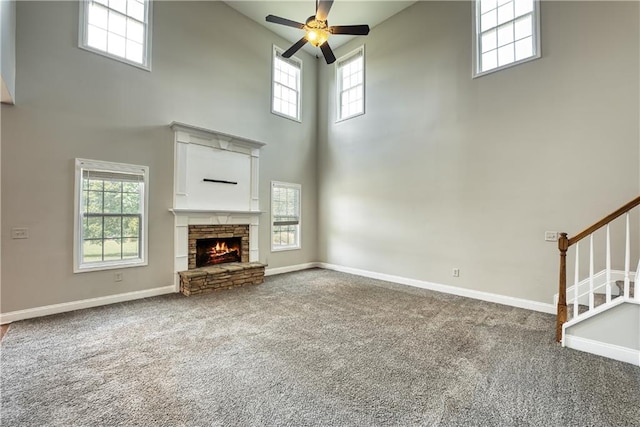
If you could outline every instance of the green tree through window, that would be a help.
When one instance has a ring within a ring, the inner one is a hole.
[[[81,187],[78,194],[79,216],[81,223],[78,228],[80,235],[78,240],[79,246],[78,262],[81,268],[113,267],[126,266],[130,263],[144,262],[144,242],[145,170],[139,169],[139,173],[93,169],[84,164],[81,170]]]

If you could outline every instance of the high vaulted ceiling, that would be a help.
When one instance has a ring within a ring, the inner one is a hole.
[[[289,41],[292,44],[300,39],[304,34],[302,30],[266,22],[265,17],[270,14],[278,16],[302,23],[309,17],[315,14],[316,4],[314,0],[298,0],[284,1],[262,0],[247,1],[241,0],[226,0],[228,5],[263,26]],[[335,0],[328,16],[329,25],[343,25],[366,24],[373,28],[380,23],[416,2],[417,1],[391,0]],[[330,38],[329,43],[333,49],[339,47],[356,36],[335,35]],[[318,49],[309,44],[304,49],[308,52],[314,54],[320,54]],[[285,49],[289,46],[280,46]]]

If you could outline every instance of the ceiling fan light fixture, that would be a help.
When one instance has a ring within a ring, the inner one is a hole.
[[[328,40],[330,33],[324,29],[316,28],[307,28],[306,38],[311,44],[317,47],[323,44]]]

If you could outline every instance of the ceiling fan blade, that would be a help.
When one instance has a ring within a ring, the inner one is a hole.
[[[289,58],[294,54],[307,43],[308,40],[304,37],[303,37],[286,51],[280,55],[285,58]]]
[[[317,5],[315,18],[319,21],[326,21],[329,12],[333,3],[333,0],[319,0]]]
[[[284,18],[272,15],[268,15],[265,21],[274,23],[292,27],[302,29],[304,28],[304,24]]]
[[[328,43],[329,42],[324,42],[320,47],[327,63],[328,64],[330,64],[336,61],[336,58],[331,48]]]
[[[357,35],[366,35],[369,33],[370,29],[368,25],[348,25],[344,26],[335,26],[329,27],[329,32],[332,34]]]

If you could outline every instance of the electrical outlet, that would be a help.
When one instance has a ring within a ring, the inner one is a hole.
[[[458,268],[454,268],[452,271],[453,278],[454,277],[459,277],[460,275],[460,269]]]
[[[13,228],[12,227],[11,232],[12,239],[28,239],[29,237],[28,228]]]
[[[119,282],[123,280],[123,274],[121,272],[118,272],[114,273],[114,280],[115,282]]]
[[[552,242],[557,242],[558,240],[558,232],[554,231],[545,231],[545,241]]]

